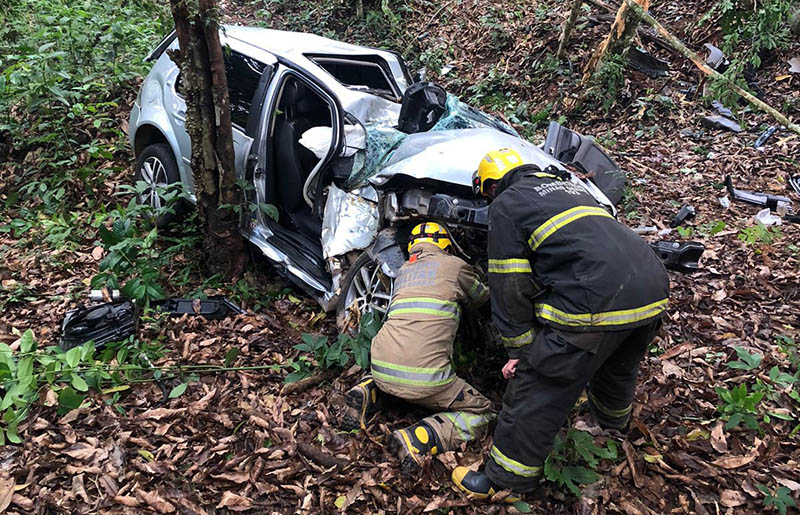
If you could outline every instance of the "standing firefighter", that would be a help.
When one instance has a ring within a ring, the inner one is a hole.
[[[488,292],[473,269],[463,260],[448,253],[452,245],[447,233],[438,223],[428,222],[417,225],[412,231],[409,246],[410,259],[401,267],[396,280],[387,320],[371,343],[371,376],[350,390],[346,396],[348,407],[344,420],[344,427],[364,427],[365,420],[375,408],[378,390],[439,412],[409,427],[395,431],[390,435],[389,448],[400,458],[403,472],[410,473],[417,471],[425,454],[433,455],[456,448],[462,443],[480,437],[494,414],[489,400],[455,374],[451,363],[454,339],[456,335],[462,308],[476,309],[486,302]]]
[[[556,436],[583,389],[587,389],[589,410],[602,427],[624,430],[629,422],[639,364],[661,324],[661,318],[667,305],[669,281],[664,267],[646,243],[606,212],[581,185],[571,182],[568,175],[550,167],[544,172],[534,165],[524,165],[518,152],[508,149],[490,152],[481,162],[474,178],[475,191],[493,199],[489,212],[489,280],[493,317],[510,356],[502,372],[509,381],[496,427],[493,444],[483,471],[476,472],[459,466],[452,473],[453,482],[473,497],[484,498],[506,488],[522,494],[534,490]]]

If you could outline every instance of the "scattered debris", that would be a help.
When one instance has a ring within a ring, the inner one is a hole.
[[[792,73],[800,73],[800,57],[794,57],[788,61],[789,66],[790,64],[789,72]]]
[[[703,243],[691,241],[689,242],[659,241],[649,244],[663,262],[666,268],[674,270],[683,273],[691,273],[699,270],[699,261],[705,249]]]
[[[755,215],[754,220],[758,223],[764,226],[778,225],[782,225],[782,220],[780,216],[773,215],[768,207],[760,211]]]
[[[727,196],[723,196],[718,199],[721,206],[725,209],[731,208],[730,207],[730,201],[728,197]]]
[[[673,219],[670,225],[671,228],[675,228],[684,223],[685,221],[693,219],[697,215],[694,207],[685,203],[679,210]]]
[[[800,174],[799,174],[792,176],[788,181],[792,188],[795,192],[796,194],[800,195]]]
[[[776,126],[771,126],[765,130],[758,138],[755,142],[753,147],[757,149],[763,147],[767,140],[777,131],[778,127]]]
[[[154,309],[167,313],[171,316],[181,316],[185,314],[201,316],[208,319],[221,319],[231,315],[240,315],[245,313],[242,309],[234,304],[226,298],[222,297],[210,297],[204,300],[198,299],[186,299],[172,298],[151,302]]]
[[[127,300],[113,302],[108,302],[86,306],[67,312],[62,323],[59,347],[63,350],[68,350],[80,346],[89,341],[93,341],[96,348],[103,348],[107,342],[122,340],[135,333],[138,322],[138,311],[134,303]]]
[[[736,133],[741,132],[742,130],[741,126],[734,121],[726,117],[718,115],[709,115],[701,118],[701,122],[708,127],[712,128],[729,130]]]
[[[630,67],[647,75],[654,78],[668,76],[669,67],[669,63],[653,56],[641,48],[631,47],[628,53],[628,62]]]
[[[709,54],[706,58],[705,63],[715,70],[721,73],[725,71],[729,66],[730,62],[719,48],[709,43],[704,44],[704,46],[709,52]]]
[[[634,233],[641,234],[654,233],[658,231],[658,228],[655,226],[641,226],[632,229]]]
[[[758,192],[751,192],[734,188],[731,177],[726,175],[724,183],[734,200],[738,200],[755,205],[767,207],[772,210],[776,210],[780,207],[788,210],[791,206],[791,200],[786,197]]]
[[[733,112],[718,100],[713,100],[711,104],[715,112],[720,115],[729,118],[733,117]]]

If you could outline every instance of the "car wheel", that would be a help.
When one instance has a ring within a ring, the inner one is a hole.
[[[377,313],[382,319],[386,315],[393,291],[394,279],[383,272],[378,264],[371,258],[367,252],[363,252],[349,269],[343,280],[339,300],[337,306],[337,324],[340,331],[357,332],[362,315],[369,313]]]
[[[139,204],[150,206],[154,213],[166,205],[166,200],[159,194],[158,190],[181,181],[176,161],[169,145],[165,144],[154,144],[146,147],[139,156],[137,160],[134,180],[137,182],[142,181],[147,184],[147,189],[136,198]],[[164,228],[180,220],[187,210],[186,200],[179,199],[173,207],[175,213],[162,213],[155,221],[155,225],[160,228]]]

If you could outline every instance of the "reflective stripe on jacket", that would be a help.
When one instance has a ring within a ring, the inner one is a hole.
[[[535,324],[541,323],[572,331],[593,331],[616,330],[639,326],[663,314],[667,305],[669,281],[663,265],[646,243],[605,211],[581,185],[541,171],[533,165],[524,165],[506,175],[498,184],[497,195],[489,209],[489,285],[492,292],[493,317],[511,357],[516,357],[520,348],[533,342]]]
[[[395,283],[395,288],[388,311],[388,318],[372,342],[371,349],[372,372],[376,380],[393,383],[415,389],[436,388],[450,383],[457,378],[451,366],[452,346],[458,327],[462,306],[472,309],[480,307],[488,299],[488,291],[473,268],[459,258],[451,255],[430,244],[422,243],[415,246],[411,257],[401,268]]]

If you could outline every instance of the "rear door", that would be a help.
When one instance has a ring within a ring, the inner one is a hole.
[[[239,177],[243,176],[246,159],[253,141],[264,93],[271,77],[276,60],[272,55],[257,50],[258,57],[251,56],[248,46],[233,39],[230,43],[241,48],[234,50],[231,44],[224,44],[223,54],[231,104],[232,132],[235,156],[235,168]],[[171,86],[172,106],[170,110],[170,121],[176,134],[183,161],[181,165],[185,170],[186,183],[192,186],[191,191],[194,191],[190,166],[190,141],[185,129],[186,105],[182,91],[181,73],[175,67],[172,72],[174,76],[167,79],[167,83]]]

